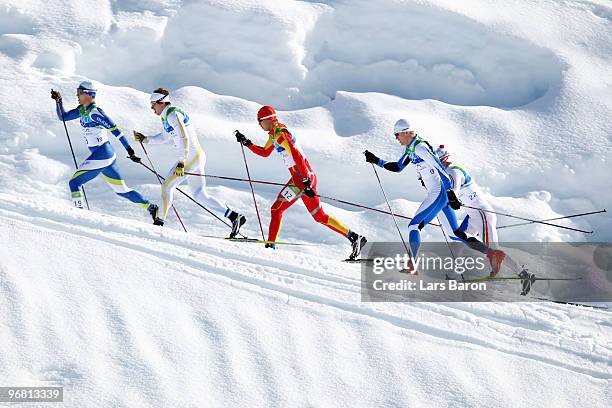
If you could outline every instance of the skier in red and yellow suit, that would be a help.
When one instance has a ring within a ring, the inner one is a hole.
[[[285,210],[291,206],[300,198],[314,219],[318,222],[349,239],[352,245],[352,252],[349,258],[354,259],[359,255],[362,247],[367,242],[366,238],[350,230],[336,218],[326,213],[321,204],[319,197],[316,193],[317,177],[307,160],[303,155],[295,137],[288,130],[284,125],[278,122],[275,109],[269,106],[264,106],[259,111],[257,117],[261,127],[268,132],[269,138],[265,146],[256,146],[240,132],[236,131],[237,141],[247,147],[254,153],[263,157],[268,157],[274,149],[280,154],[290,173],[291,177],[279,194],[271,209],[271,217],[268,240],[274,242],[277,238],[282,222],[282,217]],[[268,243],[266,247],[275,247],[274,243]]]

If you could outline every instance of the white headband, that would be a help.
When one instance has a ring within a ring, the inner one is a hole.
[[[155,92],[151,94],[150,98],[150,102],[169,102],[169,100],[163,100],[169,96],[170,95],[166,95],[159,93],[155,93]]]
[[[259,118],[259,120],[264,120],[269,119],[276,116],[276,113],[272,114]]]

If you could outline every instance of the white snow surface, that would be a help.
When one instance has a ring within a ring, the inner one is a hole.
[[[85,185],[93,212],[73,210],[67,183],[74,169],[63,126],[56,118],[50,88],[61,90],[67,108],[76,105],[75,87],[86,78],[99,86],[98,102],[129,136],[133,128],[147,134],[160,131],[159,119],[148,108],[148,94],[159,85],[172,89],[172,99],[190,114],[207,155],[207,173],[244,178],[242,155],[231,131],[240,129],[260,145],[267,139],[253,118],[262,103],[277,106],[282,121],[295,133],[319,178],[319,193],[386,210],[381,191],[361,151],[368,149],[389,160],[402,154],[392,134],[394,120],[406,116],[431,144],[446,144],[456,163],[468,168],[496,210],[538,220],[609,207],[612,197],[609,164],[612,157],[612,4],[608,1],[505,1],[400,0],[303,2],[298,1],[62,0],[0,0],[0,224],[0,385],[64,385],[66,407],[313,406],[609,406],[612,401],[612,320],[610,312],[543,303],[368,304],[359,302],[359,266],[339,263],[349,249],[345,239],[317,225],[299,203],[286,212],[280,240],[317,244],[269,251],[257,245],[230,243],[201,235],[224,236],[225,227],[177,194],[176,205],[190,232],[185,234],[171,214],[164,229],[152,227],[148,214],[115,196],[101,179]],[[558,222],[571,227],[596,231],[587,235],[538,224],[500,230],[501,241],[610,241],[612,221],[606,214]],[[395,228],[389,217],[328,201],[325,208],[372,241],[397,241]],[[410,168],[400,174],[379,172],[394,209],[410,217],[425,194]],[[243,230],[251,237],[259,234],[248,184],[208,179],[209,190],[250,218]],[[160,189],[151,173],[125,159],[120,144],[113,140],[126,183],[158,203]],[[263,159],[246,155],[254,179],[284,182],[288,175],[278,157]],[[256,195],[265,229],[278,188],[256,185]],[[150,146],[149,150],[159,172],[165,173],[175,158],[174,146]],[[88,155],[76,121],[67,124],[79,162]],[[439,230],[426,227],[423,240],[442,241]],[[499,216],[499,226],[517,221]]]
[[[50,208],[33,200],[18,200],[3,194],[0,201],[1,246],[0,307],[4,316],[0,325],[0,378],[11,384],[63,385],[66,407],[323,406],[369,407],[376,406],[576,406],[605,407],[610,400],[612,319],[610,312],[542,303],[408,303],[360,303],[359,266],[342,264],[330,256],[290,249],[271,256],[257,246],[203,238],[170,229],[161,229],[135,221],[71,209]]]

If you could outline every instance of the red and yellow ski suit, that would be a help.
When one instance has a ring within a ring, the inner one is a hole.
[[[322,207],[318,196],[311,198],[303,194],[304,185],[302,179],[310,178],[312,189],[316,192],[317,178],[310,165],[301,152],[295,138],[282,123],[275,122],[273,129],[268,132],[269,138],[265,146],[251,145],[247,147],[254,153],[263,157],[268,157],[274,149],[280,154],[291,175],[291,177],[280,192],[271,209],[271,217],[268,240],[276,241],[282,222],[282,218],[284,211],[296,202],[300,198],[314,219],[334,231],[347,237],[350,230],[334,217],[327,214]]]

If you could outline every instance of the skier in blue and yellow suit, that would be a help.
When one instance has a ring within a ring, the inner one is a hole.
[[[112,120],[106,115],[104,111],[95,104],[96,89],[90,81],[84,81],[78,86],[77,93],[79,106],[69,111],[64,110],[61,95],[56,91],[51,91],[51,96],[56,102],[56,111],[59,119],[67,121],[79,119],[83,135],[91,154],[78,168],[69,181],[69,185],[75,207],[83,209],[83,202],[80,187],[101,173],[104,179],[116,194],[130,201],[147,209],[155,220],[158,210],[158,206],[148,201],[138,192],[128,187],[120,174],[116,161],[116,153],[109,141],[107,131],[111,132],[123,145],[132,161],[139,163],[140,159],[136,155],[126,138]]]

